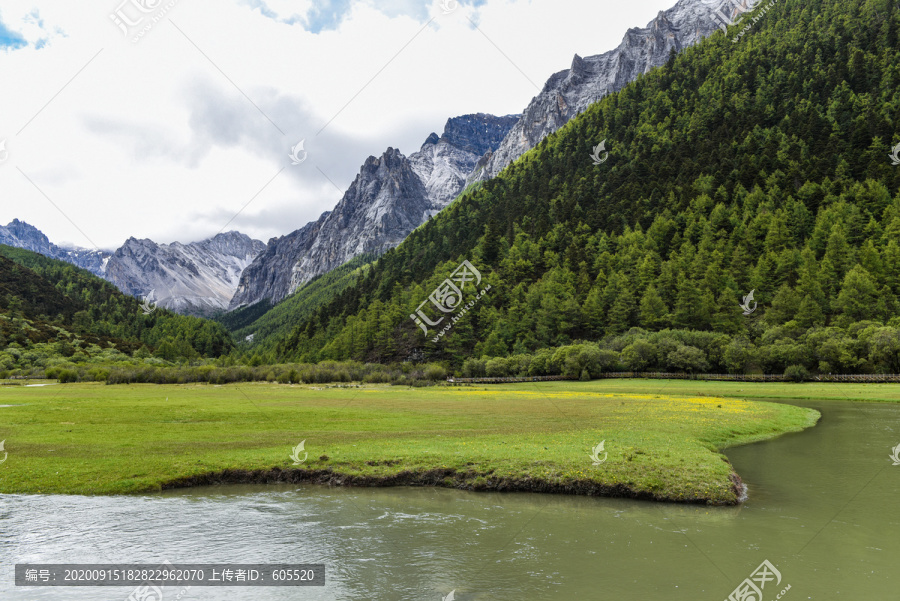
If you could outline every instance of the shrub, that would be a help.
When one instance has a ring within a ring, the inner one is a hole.
[[[809,373],[805,367],[801,365],[791,365],[785,369],[784,374],[787,381],[800,382],[807,380],[809,377]]]
[[[365,383],[383,383],[390,382],[392,378],[390,374],[380,371],[372,371],[364,376],[362,380]]]
[[[470,358],[464,361],[462,368],[463,377],[469,378],[478,377],[484,377],[486,374],[486,361],[480,359]]]
[[[667,354],[667,363],[670,369],[681,370],[689,373],[700,372],[707,370],[709,365],[704,352],[696,347],[684,345],[680,345]]]
[[[88,370],[87,374],[90,381],[106,381],[108,378],[110,373],[109,369],[101,368],[93,368]]]
[[[552,364],[552,359],[554,355],[554,350],[545,348],[537,351],[532,358],[528,368],[527,375],[534,376],[557,375],[560,373],[554,370]]]
[[[431,381],[446,380],[448,372],[442,365],[434,363],[427,365],[424,371],[424,377]]]
[[[627,346],[622,350],[621,357],[623,364],[631,371],[643,371],[651,366],[655,366],[657,362],[658,352],[656,345],[645,340],[637,340]]]
[[[745,374],[752,370],[757,357],[759,353],[757,348],[750,341],[745,338],[734,338],[726,347],[724,354],[724,362],[728,373],[735,374]]]
[[[65,369],[59,371],[57,378],[60,383],[79,382],[79,377],[78,373],[74,370],[70,369]]]
[[[485,372],[488,377],[506,377],[510,375],[507,360],[503,358],[492,358],[485,363]]]
[[[530,364],[532,360],[532,356],[527,354],[516,354],[507,358],[507,363],[509,375],[514,376],[524,376],[528,375]]]

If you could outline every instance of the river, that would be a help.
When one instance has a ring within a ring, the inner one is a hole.
[[[180,490],[142,496],[98,497],[43,495],[0,495],[0,599],[15,601],[60,600],[125,601],[133,588],[29,588],[13,586],[13,563],[321,563],[326,565],[326,586],[296,588],[189,588],[180,600],[405,600],[440,601],[453,590],[455,601],[548,600],[722,601],[766,559],[780,572],[781,580],[766,583],[762,601],[821,599],[882,601],[900,599],[900,468],[889,459],[891,448],[900,444],[900,405],[821,401],[791,402],[819,410],[823,416],[817,427],[770,441],[727,450],[727,455],[749,487],[749,499],[740,507],[704,507],[610,499],[514,493],[500,494],[425,488],[342,489],[306,485],[236,486]],[[174,601],[182,589],[168,588],[163,601]]]

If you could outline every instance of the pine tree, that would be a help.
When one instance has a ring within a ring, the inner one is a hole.
[[[819,303],[815,301],[811,295],[806,295],[801,302],[795,317],[796,324],[803,328],[809,328],[824,325],[825,321],[825,316]]]
[[[845,277],[839,295],[833,304],[836,312],[840,312],[845,319],[853,322],[871,319],[878,319],[882,316],[877,313],[880,294],[870,274],[858,264],[850,270]]]
[[[740,305],[736,300],[736,295],[732,289],[724,288],[719,294],[712,320],[712,327],[713,331],[731,334],[737,334],[741,332],[745,329],[745,320]]]
[[[697,312],[697,308],[699,300],[696,286],[689,277],[684,277],[679,284],[674,311],[673,310],[672,323],[674,327],[686,329],[698,329],[699,323]]]
[[[656,290],[655,286],[651,284],[646,290],[640,302],[640,325],[645,328],[653,330],[659,330],[668,326],[669,319],[668,310],[663,300]]]
[[[768,324],[775,325],[781,325],[794,319],[800,307],[802,301],[799,295],[788,285],[784,284],[779,289],[765,313],[765,319]]]
[[[900,244],[892,240],[888,242],[884,252],[883,260],[884,272],[884,282],[891,288],[895,294],[900,295]]]
[[[583,310],[588,330],[598,337],[605,329],[607,324],[606,313],[606,308],[603,301],[603,291],[599,286],[595,285],[588,294],[584,304]]]
[[[619,290],[609,314],[609,324],[607,328],[607,333],[618,334],[624,332],[631,326],[633,313],[635,308],[634,296],[629,287],[623,286]]]
[[[823,275],[836,285],[841,282],[849,269],[853,258],[844,227],[839,224],[835,224],[830,233],[822,263]],[[831,288],[830,284],[826,287],[826,292]],[[829,263],[826,269],[826,262]]]

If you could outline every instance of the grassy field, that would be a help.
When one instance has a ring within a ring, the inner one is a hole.
[[[335,387],[266,384],[105,386],[101,384],[71,384],[40,387],[0,386],[0,406],[0,424],[0,440],[5,440],[6,461],[0,464],[0,493],[63,493],[110,494],[158,490],[165,482],[229,470],[326,470],[350,478],[387,479],[409,474],[436,473],[439,485],[516,490],[626,494],[659,499],[727,503],[736,501],[730,465],[717,450],[813,426],[819,414],[812,410],[710,394],[775,398],[803,391],[805,385],[602,380],[591,382],[554,382],[474,387],[401,388],[382,385]],[[856,385],[852,387],[863,398],[885,396],[876,385]],[[289,456],[293,447],[304,440],[307,459],[297,467]],[[607,460],[596,466],[588,454],[603,440]]]
[[[800,383],[780,382],[738,382],[687,380],[611,379],[601,381],[604,390],[611,392],[638,393],[663,390],[672,394],[710,395],[765,400],[769,399],[786,400],[844,400],[857,401],[900,402],[900,384],[871,384],[811,382]]]

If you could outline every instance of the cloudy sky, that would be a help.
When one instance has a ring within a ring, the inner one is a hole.
[[[628,27],[643,26],[675,0],[324,0],[95,0],[91,2],[4,0],[0,6],[0,224],[18,218],[37,226],[56,243],[115,249],[130,236],[164,242],[191,242],[234,228],[264,241],[293,231],[335,205],[369,155],[380,156],[389,145],[411,155],[433,130],[440,134],[447,117],[476,112],[519,114],[551,74],[568,67],[574,54],[595,55],[617,46]],[[289,153],[302,140],[304,161],[294,166]]]

